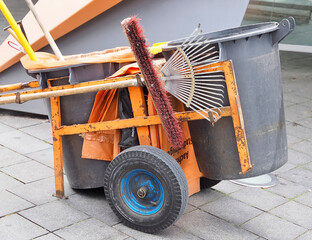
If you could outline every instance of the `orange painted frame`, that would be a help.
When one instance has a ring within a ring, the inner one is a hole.
[[[56,197],[60,198],[64,198],[64,184],[62,150],[62,136],[76,134],[106,130],[115,130],[133,127],[137,127],[138,129],[140,144],[151,145],[151,140],[149,126],[153,126],[162,124],[158,115],[148,116],[147,115],[142,88],[138,87],[130,87],[131,102],[134,107],[134,118],[94,123],[90,123],[67,126],[61,125],[60,97],[51,97],[51,117],[52,123],[53,145],[54,156]],[[232,116],[234,129],[241,167],[241,174],[244,174],[252,168],[249,155],[248,147],[244,125],[243,116],[238,93],[234,70],[231,61],[222,62],[211,64],[209,71],[223,71],[225,76],[230,105],[222,108],[220,117]],[[202,119],[204,118],[199,113],[192,111],[175,113],[176,118],[180,121],[188,121]],[[13,87],[4,86],[0,88],[0,92],[7,90],[18,89],[18,84]],[[114,153],[115,156],[119,151],[117,146],[119,134],[116,134]],[[66,85],[62,89],[71,88],[74,86]],[[106,80],[97,81],[98,85],[102,83]],[[34,92],[42,92],[39,89]],[[28,87],[37,86],[35,84]],[[192,161],[196,162],[195,157]],[[79,87],[78,83],[75,87]],[[198,174],[198,178],[202,176]],[[194,190],[191,194],[195,193]]]
[[[120,129],[132,127],[136,127],[141,130],[138,131],[141,144],[151,145],[151,142],[147,126],[159,125],[161,122],[159,116],[146,116],[146,109],[143,102],[144,98],[142,90],[140,87],[132,87],[130,90],[131,101],[134,108],[134,118],[130,119],[117,120],[98,123],[92,123],[67,126],[59,126],[58,124],[61,120],[61,115],[58,107],[60,104],[60,100],[51,102],[51,111],[57,111],[52,114],[52,122],[53,138],[57,146],[53,149],[59,153],[54,153],[55,159],[55,176],[56,196],[61,198],[64,197],[64,182],[61,172],[63,171],[60,150],[61,152],[59,141],[61,141],[61,136],[96,131],[114,129]],[[252,167],[250,160],[242,112],[239,99],[234,71],[231,60],[219,63],[213,64],[212,63],[210,71],[224,71],[226,83],[227,86],[230,105],[229,107],[222,107],[221,117],[231,116],[233,120],[233,123],[241,167],[241,174],[243,174],[250,170]],[[201,115],[193,111],[176,113],[175,115],[179,121],[187,121],[203,119]]]

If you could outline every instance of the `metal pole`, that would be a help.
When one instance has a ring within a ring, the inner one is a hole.
[[[34,16],[41,28],[52,49],[59,60],[64,60],[63,56],[60,51],[50,33],[45,27],[37,12],[33,3],[31,0],[25,0],[26,3],[33,14]]]

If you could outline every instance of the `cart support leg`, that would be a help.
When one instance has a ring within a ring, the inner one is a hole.
[[[61,120],[60,101],[60,97],[52,97],[51,99],[50,97],[51,105],[51,112],[52,128],[53,144],[54,160],[55,182],[55,188],[56,192],[54,196],[58,198],[65,198],[64,195],[64,185],[63,164],[63,157],[62,140],[62,136],[58,134],[58,130],[61,125]]]

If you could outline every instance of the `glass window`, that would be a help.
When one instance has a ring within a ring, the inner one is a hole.
[[[251,0],[249,4],[242,24],[244,25],[254,23],[270,21],[275,21],[280,22],[284,18],[291,16],[295,18],[296,22],[296,26],[294,32],[289,35],[281,42],[280,49],[283,50],[296,51],[304,52],[308,52],[312,53],[312,23],[311,19],[312,5],[312,0]]]

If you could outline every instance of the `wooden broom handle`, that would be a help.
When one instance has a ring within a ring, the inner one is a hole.
[[[32,100],[46,98],[65,96],[79,94],[92,92],[96,92],[102,90],[107,90],[120,88],[131,87],[140,85],[135,77],[129,79],[112,82],[105,83],[105,82],[94,85],[86,86],[77,86],[72,88],[66,89],[57,89],[57,87],[48,88],[37,92],[19,92],[9,96],[0,96],[0,105],[12,103],[23,103]]]
[[[60,60],[64,60],[63,56],[60,51],[50,33],[45,27],[37,12],[33,3],[32,0],[25,0],[26,3],[33,14],[34,16],[41,28],[52,49],[55,54],[58,58]]]

